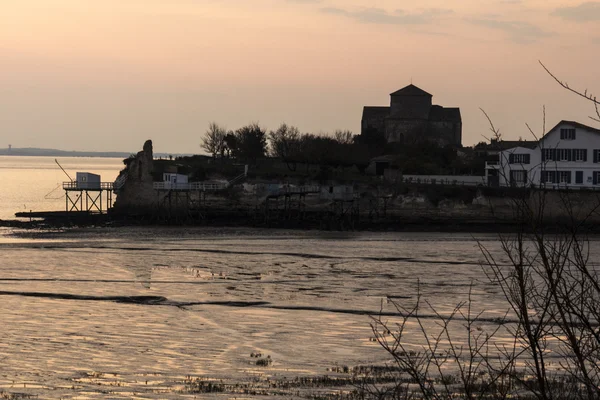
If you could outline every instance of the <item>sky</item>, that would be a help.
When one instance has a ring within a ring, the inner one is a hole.
[[[564,118],[595,126],[593,106],[558,86],[539,64],[540,60],[556,75],[574,87],[600,94],[600,2],[573,0],[319,0],[105,0],[98,2],[75,0],[3,0],[0,31],[0,147],[38,147],[94,151],[139,151],[146,139],[152,139],[156,152],[201,153],[200,140],[212,120],[232,130],[255,121],[268,129],[275,129],[283,122],[297,126],[302,132],[325,133],[344,128],[359,133],[363,105],[389,105],[389,94],[412,83],[432,94],[434,104],[461,108],[463,123],[463,145],[473,145],[491,135],[481,107],[487,112],[505,139],[531,139],[526,123],[538,134],[543,134],[545,106],[547,129]]]

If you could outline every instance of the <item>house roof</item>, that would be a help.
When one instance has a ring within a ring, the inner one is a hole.
[[[564,125],[570,125],[580,129],[587,130],[587,131],[600,134],[600,129],[599,129],[582,124],[575,121],[561,120],[558,124],[548,131],[544,136],[544,137],[551,132],[557,129],[559,126]]]
[[[388,116],[390,112],[390,107],[384,106],[366,106],[363,108],[363,112],[362,119],[364,120],[374,118],[384,118]]]
[[[431,121],[443,121],[460,122],[462,121],[461,117],[460,108],[448,108],[442,107],[438,105],[433,105],[430,110],[429,119]]]
[[[496,143],[499,149],[504,150],[512,148],[521,147],[526,148],[533,149],[538,145],[538,141],[534,140],[529,141],[525,140],[503,140],[501,141]]]
[[[412,84],[409,85],[397,91],[390,94],[390,96],[427,96],[432,97],[432,95]]]
[[[502,151],[518,147],[533,149],[538,145],[538,141],[516,140],[501,140],[499,141],[494,141],[491,143],[481,143],[475,146],[475,149],[492,150]]]

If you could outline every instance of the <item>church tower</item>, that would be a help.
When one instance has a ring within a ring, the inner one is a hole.
[[[391,94],[391,103],[390,118],[413,119],[428,120],[432,104],[432,95],[417,87],[411,84]]]

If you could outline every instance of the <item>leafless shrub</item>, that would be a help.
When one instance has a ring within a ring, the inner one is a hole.
[[[418,295],[416,303],[412,308],[408,308],[394,301],[389,300],[402,316],[399,322],[393,323],[379,317],[372,317],[371,327],[376,340],[391,356],[396,367],[410,378],[409,384],[401,379],[394,385],[386,389],[392,393],[401,393],[427,399],[447,399],[459,397],[468,399],[487,398],[505,398],[509,395],[508,378],[514,369],[516,345],[509,349],[504,346],[496,347],[493,340],[497,334],[503,327],[504,317],[491,332],[486,332],[482,327],[483,323],[482,312],[474,313],[470,289],[468,300],[459,304],[447,315],[438,312],[433,305]],[[415,347],[411,344],[416,341],[424,343]],[[377,398],[396,399],[392,396],[387,397],[373,396]]]

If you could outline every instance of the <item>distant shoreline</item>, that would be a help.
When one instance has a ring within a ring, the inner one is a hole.
[[[127,152],[110,152],[112,151],[105,152],[83,151],[69,151],[53,149],[31,148],[15,148],[9,149],[5,148],[0,150],[0,156],[40,157],[82,157],[105,158],[117,158],[124,159],[130,157],[134,152],[129,153]],[[181,156],[181,154],[158,153],[154,156],[158,158],[167,158],[170,156],[176,157],[177,156]]]

